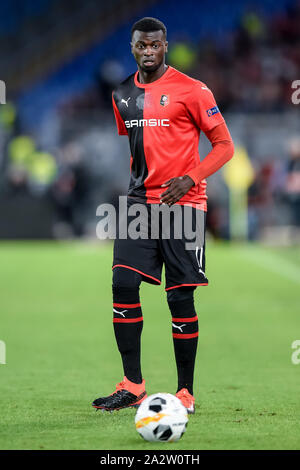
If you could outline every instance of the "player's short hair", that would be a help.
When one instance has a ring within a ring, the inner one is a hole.
[[[163,31],[165,38],[167,35],[167,29],[163,22],[155,18],[151,17],[145,17],[141,19],[134,23],[131,29],[131,38],[136,30],[144,32],[160,31],[159,30]]]

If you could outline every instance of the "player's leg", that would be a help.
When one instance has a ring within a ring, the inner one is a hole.
[[[193,293],[195,287],[182,287],[167,291],[167,299],[172,318],[172,331],[175,356],[177,368],[178,384],[176,396],[179,397],[189,413],[194,413],[194,401],[193,393],[194,371],[198,339],[198,319],[195,311]]]
[[[113,323],[116,340],[123,364],[124,374],[130,381],[136,384],[141,384],[142,378],[140,359],[140,341],[143,325],[143,319],[140,301],[139,292],[140,285],[143,277],[137,272],[123,268],[115,268],[113,271]]]
[[[113,323],[116,340],[122,359],[124,371],[124,378],[112,395],[95,400],[93,404],[94,407],[109,410],[124,408],[137,405],[146,397],[145,382],[142,378],[140,363],[140,344],[143,320],[139,296],[139,289],[141,281],[159,285],[161,276],[162,262],[158,248],[157,240],[153,240],[149,238],[132,238],[128,237],[124,239],[120,237],[115,240],[114,246],[113,269]],[[127,224],[132,222],[133,216],[127,217]],[[148,214],[147,206],[145,206],[146,213],[145,222],[146,226]],[[128,207],[132,207],[134,201],[128,201]],[[147,226],[140,228],[146,234]]]
[[[196,286],[207,285],[208,281],[205,275],[205,213],[193,207],[187,207],[174,214],[174,218],[170,218],[170,238],[160,239],[160,248],[165,264],[167,298],[172,317],[174,348],[178,374],[178,387],[177,394],[190,413],[194,412],[193,380],[198,338],[198,323],[194,305],[193,292]]]
[[[108,396],[96,399],[93,403],[94,408],[113,411],[119,409],[139,405],[142,400],[146,398],[145,382],[142,378],[140,360],[140,343],[143,324],[143,320],[139,295],[139,288],[143,277],[135,271],[120,267],[113,270],[113,323],[116,340],[123,364],[124,374],[123,380],[117,386],[115,392]]]

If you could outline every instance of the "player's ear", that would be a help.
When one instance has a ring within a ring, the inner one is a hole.
[[[168,41],[165,41],[165,53],[169,52],[168,51]]]

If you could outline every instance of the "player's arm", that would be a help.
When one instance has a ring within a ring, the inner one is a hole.
[[[233,157],[234,151],[234,144],[228,129],[225,123],[220,124],[214,128],[204,133],[210,141],[213,147],[210,153],[206,156],[202,162],[186,174],[192,179],[195,184],[199,184],[204,179],[216,172],[228,161]]]
[[[118,107],[117,107],[114,94],[116,92],[113,92],[112,95],[112,102],[114,114],[117,126],[119,136],[120,135],[128,135],[128,133],[124,122],[119,111]]]
[[[161,196],[161,202],[168,204],[173,204],[183,197],[191,188],[193,186],[200,183],[204,179],[216,172],[228,161],[232,158],[234,151],[234,145],[230,134],[225,122],[223,122],[212,129],[205,132],[213,147],[210,153],[194,168],[185,175],[178,178],[173,178],[163,184],[162,187],[169,187]]]
[[[197,185],[203,180],[217,171],[233,156],[234,150],[233,142],[223,117],[218,108],[212,93],[203,83],[197,82],[192,92],[188,101],[188,112],[195,124],[203,131],[210,141],[213,147],[210,153],[195,167],[187,172],[187,174],[178,178],[173,178],[163,184],[162,187],[169,187],[161,196],[161,202],[171,205],[175,203],[187,193],[193,185]]]

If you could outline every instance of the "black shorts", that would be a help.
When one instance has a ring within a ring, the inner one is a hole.
[[[174,205],[170,208],[166,205],[141,203],[138,199],[127,197],[127,213],[119,214],[119,222],[116,239],[114,245],[113,264],[112,268],[123,267],[141,273],[144,281],[154,284],[161,284],[161,275],[163,264],[165,265],[166,290],[184,286],[199,286],[208,285],[208,280],[205,275],[205,229],[206,215],[205,211],[189,206]]]

